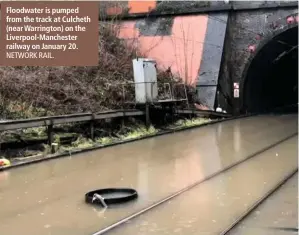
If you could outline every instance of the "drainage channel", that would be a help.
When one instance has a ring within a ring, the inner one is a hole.
[[[221,174],[231,169],[236,166],[241,164],[264,152],[273,148],[297,135],[297,132],[291,135],[260,150],[239,161],[238,161],[231,165],[219,171],[214,173],[207,177],[184,188],[177,192],[157,202],[148,207],[145,208],[129,216],[128,216],[117,222],[112,224],[111,225],[92,234],[93,235],[100,235],[109,232],[114,229],[143,214],[165,203],[186,192],[200,184]]]

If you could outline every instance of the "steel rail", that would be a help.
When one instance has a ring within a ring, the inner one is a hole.
[[[185,192],[210,179],[216,177],[216,176],[225,172],[240,164],[245,162],[262,153],[292,138],[298,134],[298,132],[296,132],[291,135],[280,140],[252,154],[251,154],[245,158],[238,161],[226,167],[221,170],[214,173],[210,175],[205,178],[194,183],[163,199],[137,212],[133,213],[133,214],[122,219],[110,225],[105,228],[98,231],[92,234],[93,235],[100,235],[105,233],[117,227],[122,225],[128,221],[133,219],[141,215],[174,198]]]
[[[232,115],[227,113],[211,111],[212,110],[204,110],[188,109],[179,109],[175,111],[178,114],[192,114],[200,116],[210,116],[227,117],[231,117]]]
[[[62,124],[76,122],[88,121],[106,119],[112,118],[119,117],[138,116],[146,114],[144,111],[137,110],[118,110],[108,111],[96,113],[83,113],[57,116],[43,117],[29,119],[13,120],[0,121],[0,131],[29,128],[34,127],[46,126],[51,125]]]
[[[55,116],[41,117],[28,119],[12,120],[8,120],[0,121],[0,131],[5,131],[9,130],[22,129],[36,127],[53,125],[69,123],[78,122],[90,121],[95,120],[100,120],[119,117],[140,116],[145,115],[145,111],[134,109],[127,109],[122,110],[111,110],[102,112],[94,113],[82,113],[66,115]],[[183,109],[179,109],[175,111],[178,114],[192,114],[202,116],[226,117],[227,118],[233,116],[230,114],[224,113],[207,110]],[[294,107],[299,105],[297,104],[293,104],[291,105],[283,106],[275,108],[274,110],[287,107]]]
[[[292,177],[298,172],[298,167],[290,173],[280,181],[264,195],[258,200],[249,208],[243,213],[230,225],[224,230],[220,233],[218,234],[221,235],[226,235],[228,234],[242,221],[255,209],[263,202],[267,199],[275,192]]]
[[[0,131],[5,131],[9,130],[22,129],[36,127],[53,125],[69,123],[89,121],[96,120],[100,120],[121,117],[140,116],[145,115],[145,111],[133,109],[131,110],[115,110],[96,113],[83,113],[66,115],[56,116],[42,117],[27,119],[14,120],[10,120],[0,121]],[[178,110],[178,113],[185,114],[190,114],[207,116],[222,117],[231,117],[231,115],[225,113],[221,113],[213,111],[198,111],[191,109],[185,109],[181,110]]]

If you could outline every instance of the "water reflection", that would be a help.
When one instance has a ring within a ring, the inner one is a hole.
[[[123,217],[139,210],[187,186],[260,149],[294,132],[297,127],[297,116],[272,117],[240,119],[201,128],[145,140],[86,153],[79,155],[55,160],[11,170],[8,178],[3,174],[0,183],[0,201],[2,206],[0,212],[0,234],[10,235],[19,234],[26,230],[31,235],[73,235],[89,234]],[[134,202],[104,212],[99,209],[95,211],[84,202],[84,194],[91,190],[106,187],[132,187],[138,190],[140,197]],[[219,182],[218,190],[230,190],[231,184]],[[210,196],[207,194],[202,200],[207,200]],[[246,185],[241,185],[244,189],[246,193]],[[52,225],[45,229],[46,224]],[[66,218],[63,222],[62,218]]]
[[[296,157],[297,136],[270,150],[249,162],[245,165],[241,165],[200,185],[175,198],[171,201],[162,205],[142,216],[132,220],[130,224],[112,231],[108,234],[120,235],[133,234],[156,234],[163,235],[176,233],[181,234],[195,235],[202,234],[219,234],[232,223],[258,200],[277,184],[278,181],[285,177],[296,168]],[[272,157],[278,149],[283,154],[279,157],[272,160]],[[264,171],[259,170],[260,165],[264,167]],[[283,158],[287,155],[291,157],[287,159]],[[262,182],[269,182],[266,185]],[[283,168],[283,172],[278,170]],[[239,235],[244,233],[235,233]]]

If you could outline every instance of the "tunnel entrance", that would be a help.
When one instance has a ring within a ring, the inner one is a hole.
[[[287,29],[272,38],[258,51],[245,72],[243,91],[243,105],[242,110],[246,112],[260,112],[270,110],[274,108],[290,104],[298,104],[298,26]]]

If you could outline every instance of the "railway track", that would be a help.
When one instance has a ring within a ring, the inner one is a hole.
[[[262,149],[250,155],[245,158],[234,163],[215,173],[208,176],[202,180],[198,181],[163,199],[139,211],[116,222],[107,227],[96,232],[91,235],[99,235],[109,233],[113,233],[113,229],[118,229],[122,226],[146,213],[152,211],[163,204],[193,189],[197,186],[222,174],[234,168],[267,151],[289,140],[294,137],[299,133],[296,132],[291,135]],[[299,170],[297,168],[290,173],[281,180],[265,194],[260,198],[251,206],[236,219],[227,227],[220,232],[219,235],[226,235],[249,214],[258,206],[278,189]]]
[[[249,216],[252,211],[253,211],[266,200],[274,193],[283,185],[290,179],[298,172],[298,168],[297,168],[294,170],[285,177],[280,181],[271,189],[264,195],[258,200],[249,208],[241,215],[229,226],[222,231],[219,235],[227,235],[238,225],[248,216]],[[298,229],[295,230],[298,231]]]
[[[211,221],[214,217],[218,224],[222,219],[226,220],[225,226],[218,226],[223,230],[212,233],[217,235],[236,220],[222,213],[231,209],[214,208],[216,202],[215,193],[228,193],[232,191],[237,193],[250,192],[257,197],[247,205],[252,205],[262,195],[290,172],[296,166],[294,154],[294,142],[297,131],[297,114],[289,115],[265,115],[243,118],[207,126],[203,128],[167,136],[163,136],[126,145],[80,154],[75,158],[71,157],[50,161],[45,164],[28,165],[5,172],[0,172],[0,202],[2,206],[0,214],[0,233],[8,235],[20,234],[24,231],[31,235],[45,235],[50,233],[54,235],[67,235],[96,234],[118,222],[114,228],[101,232],[107,234],[119,235],[131,234],[164,235],[163,231],[151,231],[163,227],[171,234],[175,232],[170,229],[179,227],[186,229],[183,224],[179,224],[178,218],[170,218],[170,213],[186,217],[191,216],[195,217],[204,212],[204,216],[195,221],[191,228],[206,232],[214,229],[215,225]],[[85,193],[93,189],[108,187],[131,187],[138,190],[140,197],[136,202],[103,211],[103,210],[87,205],[82,198]],[[151,227],[151,223],[140,228],[148,231],[136,231],[143,222],[150,221],[160,224],[156,227]],[[219,179],[224,179],[227,175],[232,176],[233,181],[226,181],[224,186],[219,183]],[[255,188],[267,186],[262,193],[257,192]],[[234,209],[242,208],[242,212],[246,209],[243,204],[238,204]],[[265,176],[259,171],[260,167],[267,168]],[[231,175],[238,169],[242,169],[240,174]],[[202,234],[189,231],[180,234]],[[240,210],[233,218],[237,219],[241,215]],[[268,181],[267,185],[260,184],[260,180]],[[282,158],[286,155],[290,155],[289,160]],[[157,203],[161,198],[167,199],[163,202]],[[274,158],[269,160],[269,151]],[[291,225],[282,224],[286,227],[295,227]],[[278,157],[274,157],[276,152],[280,153]],[[228,201],[227,206],[235,202]],[[242,174],[249,178],[243,179]],[[166,197],[172,193],[172,198]],[[248,195],[243,195],[247,201]],[[212,226],[207,229],[207,223]],[[61,221],[62,216],[67,219]],[[184,187],[189,186],[190,190]],[[240,178],[238,182],[234,180]]]

